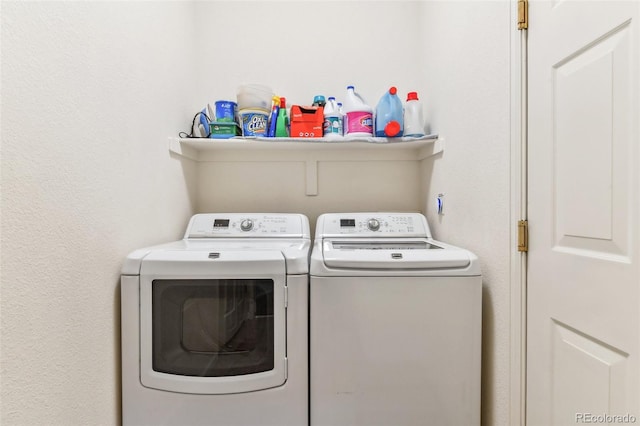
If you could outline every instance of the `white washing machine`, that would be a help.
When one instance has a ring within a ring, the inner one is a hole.
[[[481,271],[476,256],[469,251],[433,240],[425,217],[417,213],[342,213],[321,215],[318,220],[310,267],[310,426],[341,426],[480,425],[481,340]]]
[[[308,268],[310,238],[308,218],[298,214],[198,214],[191,218],[183,240],[135,251],[128,256],[123,266],[121,282],[122,332],[122,408],[124,425],[220,425],[224,426],[287,425],[298,426],[308,424]]]

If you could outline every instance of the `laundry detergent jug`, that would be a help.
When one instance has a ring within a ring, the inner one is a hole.
[[[403,106],[401,101],[397,94],[397,87],[391,87],[381,98],[376,108],[375,123],[375,137],[399,137],[403,136]]]
[[[344,136],[360,136],[369,137],[373,136],[373,111],[371,107],[367,105],[363,98],[354,91],[354,86],[347,86],[347,94],[343,104],[344,118]]]

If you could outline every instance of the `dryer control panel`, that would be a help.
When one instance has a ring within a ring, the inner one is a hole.
[[[317,237],[340,236],[346,236],[363,237],[367,236],[420,237],[431,237],[429,228],[425,217],[419,213],[339,213],[335,214],[326,214],[321,216],[316,234]]]
[[[298,214],[271,214],[249,213],[217,214],[197,214],[191,218],[184,238],[208,238],[229,237],[233,238],[250,237],[254,238],[261,237],[304,237],[309,235],[308,221],[305,216]]]

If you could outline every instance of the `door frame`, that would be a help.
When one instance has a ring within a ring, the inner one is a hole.
[[[511,4],[510,37],[511,54],[510,63],[511,114],[510,145],[510,194],[511,198],[509,223],[510,229],[510,328],[509,409],[509,420],[511,425],[526,425],[526,351],[527,279],[527,253],[518,251],[518,221],[527,219],[527,65],[527,30],[518,30],[518,0],[512,0]]]

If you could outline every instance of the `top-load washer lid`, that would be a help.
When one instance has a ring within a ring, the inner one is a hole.
[[[322,246],[322,252],[325,265],[332,268],[347,269],[419,269],[464,268],[470,265],[472,260],[468,251],[430,240],[407,239],[377,240],[358,239],[360,240],[324,239]]]
[[[425,274],[434,276],[463,275],[479,275],[479,267],[477,257],[469,251],[433,239],[426,219],[421,213],[337,213],[320,215],[317,223],[314,247],[311,258],[310,273],[317,276],[354,275],[362,274],[405,275]]]

